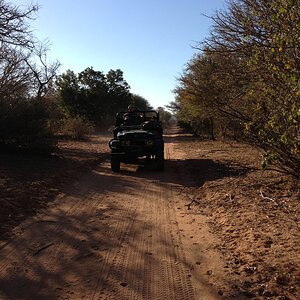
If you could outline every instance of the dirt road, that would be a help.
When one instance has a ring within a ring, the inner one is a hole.
[[[214,249],[214,240],[208,229],[204,215],[190,213],[185,204],[189,201],[181,190],[193,184],[182,168],[182,153],[176,150],[171,133],[166,139],[166,171],[161,173],[154,171],[151,166],[141,167],[124,165],[120,173],[111,173],[109,162],[103,163],[91,172],[82,177],[63,194],[58,197],[47,209],[23,223],[15,230],[16,237],[0,248],[0,299],[182,299],[219,299],[221,292],[217,284],[218,278],[224,278],[222,261]]]

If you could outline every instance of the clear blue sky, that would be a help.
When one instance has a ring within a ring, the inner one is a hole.
[[[189,61],[196,51],[192,47],[196,42],[201,40],[208,35],[211,24],[211,20],[202,15],[212,15],[216,10],[225,8],[225,0],[93,0],[15,0],[11,2],[18,5],[37,3],[40,7],[36,21],[31,22],[35,36],[42,40],[48,39],[51,43],[50,58],[59,60],[62,65],[60,72],[70,69],[76,73],[83,71],[86,67],[92,67],[96,70],[106,73],[111,69],[121,69],[124,73],[124,77],[131,87],[131,92],[144,97],[155,107],[163,106],[174,100],[174,95],[172,91],[176,86],[176,80],[182,72],[185,64]]]

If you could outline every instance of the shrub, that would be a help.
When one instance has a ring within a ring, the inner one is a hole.
[[[72,118],[70,117],[64,120],[63,126],[62,129],[62,133],[70,136],[73,138],[77,139],[81,139],[85,137],[85,135],[92,133],[94,129],[90,122],[85,119],[85,118],[78,116]]]
[[[51,152],[55,146],[55,142],[52,134],[48,127],[48,114],[43,104],[36,100],[23,99],[19,99],[15,101],[1,101],[0,106],[0,142],[3,148],[27,149],[32,151]]]

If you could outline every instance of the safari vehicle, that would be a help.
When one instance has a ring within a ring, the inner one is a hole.
[[[119,112],[116,116],[116,123],[113,131],[114,137],[109,143],[109,146],[111,150],[111,167],[112,171],[116,172],[120,170],[120,163],[126,163],[139,164],[143,162],[149,162],[154,160],[156,165],[156,169],[163,172],[164,166],[164,148],[163,131],[159,117],[159,113],[153,110],[149,110],[147,111]]]

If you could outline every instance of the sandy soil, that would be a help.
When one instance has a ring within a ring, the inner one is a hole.
[[[299,230],[300,192],[299,183],[291,178],[275,171],[261,171],[259,167],[261,156],[259,152],[246,145],[207,141],[200,141],[192,137],[183,137],[175,148],[182,151],[185,164],[186,175],[194,174],[195,185],[191,187],[182,187],[183,191],[187,196],[187,206],[189,211],[205,215],[211,232],[218,241],[216,247],[222,254],[225,263],[226,275],[229,280],[227,285],[222,292],[223,297],[227,298],[231,294],[233,299],[239,299],[242,294],[245,298],[260,299],[300,299],[300,235]]]
[[[0,154],[0,197],[2,204],[0,212],[0,299],[249,299],[297,299],[300,284],[299,231],[299,186],[289,178],[273,171],[263,172],[258,169],[259,152],[244,145],[202,141],[191,136],[169,131],[166,135],[166,171],[162,173],[155,172],[152,166],[122,165],[121,173],[112,173],[108,162],[107,135],[93,136],[88,140],[78,142],[66,140],[60,141],[60,150],[49,158],[15,154]]]

